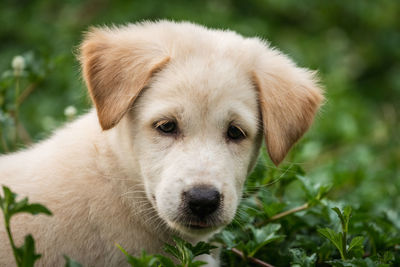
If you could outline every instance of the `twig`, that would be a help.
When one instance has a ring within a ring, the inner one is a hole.
[[[15,108],[13,116],[14,120],[15,129],[14,138],[14,148],[16,148],[16,145],[18,141],[18,134],[19,116],[19,105],[18,101],[20,93],[20,81],[19,76],[16,76],[15,96],[15,100],[14,107]]]
[[[21,94],[19,89],[20,85],[18,77],[16,81],[15,100],[15,109],[12,118],[13,116],[15,126],[14,147],[15,149],[19,138],[26,144],[30,144],[31,143],[31,139],[28,133],[25,129],[21,122],[19,120],[19,108],[23,102],[32,92],[36,87],[38,83],[33,83],[28,86]]]
[[[32,93],[37,86],[38,84],[38,82],[36,82],[31,84],[19,95],[19,96],[17,100],[18,105],[21,105],[26,98]]]
[[[231,251],[242,258],[242,259],[246,259],[250,261],[251,262],[264,267],[276,267],[259,259],[252,257],[246,257],[243,252],[235,248],[232,248]]]
[[[26,145],[28,145],[32,143],[32,139],[24,126],[20,120],[19,126],[17,130],[19,134],[19,138],[20,137],[22,142]]]
[[[3,148],[5,153],[9,152],[9,150],[6,139],[5,138],[2,131],[1,130],[0,128],[0,137]]]
[[[309,204],[307,203],[304,204],[298,207],[277,214],[265,221],[262,221],[256,224],[257,227],[264,225],[272,221],[274,221],[291,214],[304,210],[308,208],[309,208]]]

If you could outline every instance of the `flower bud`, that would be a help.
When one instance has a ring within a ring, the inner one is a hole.
[[[12,61],[12,64],[11,64],[14,71],[14,75],[16,76],[20,76],[25,68],[26,67],[25,60],[22,56],[18,55],[19,56],[15,56]]]
[[[72,119],[77,113],[77,109],[73,106],[69,106],[67,107],[66,107],[64,111],[64,115],[69,119]]]

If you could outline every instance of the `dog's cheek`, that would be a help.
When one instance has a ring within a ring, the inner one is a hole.
[[[179,207],[181,207],[181,190],[182,192],[181,186],[183,183],[182,179],[178,179],[164,173],[163,172],[160,182],[156,186],[155,194],[157,205],[157,210],[159,214],[164,220],[171,221],[177,218],[179,214]]]
[[[231,153],[232,163],[231,163],[234,167],[234,174],[232,175],[232,179],[231,183],[235,186],[236,191],[241,192],[244,185],[246,179],[249,174],[251,162],[253,155],[253,149],[252,145],[249,141],[248,143],[238,146],[231,148]]]
[[[233,183],[224,185],[224,189],[223,208],[221,215],[221,219],[225,224],[229,224],[233,219],[236,213],[239,201],[238,194],[237,190]]]
[[[230,177],[229,186],[226,187],[226,196],[224,200],[224,206],[226,207],[225,214],[225,219],[232,220],[236,212],[243,194],[244,186],[246,179],[249,174],[251,162],[254,157],[254,153],[258,153],[259,146],[254,147],[251,143],[242,145],[241,147],[235,147],[234,150],[231,150],[231,156],[232,160],[231,163],[233,167],[232,168],[234,171]],[[255,148],[257,151],[254,151]]]
[[[138,145],[140,154],[139,163],[141,174],[142,182],[145,186],[145,190],[148,197],[154,205],[156,201],[156,187],[160,184],[163,168],[163,159],[165,156],[163,150],[159,150],[150,144],[148,143],[146,139],[139,139]]]

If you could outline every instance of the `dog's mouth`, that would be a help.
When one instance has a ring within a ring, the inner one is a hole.
[[[218,229],[224,225],[221,221],[216,218],[199,218],[187,217],[183,218],[177,218],[171,222],[179,229],[184,232],[190,233],[197,234],[205,233],[214,231]]]
[[[208,222],[204,221],[194,221],[196,222],[192,222],[185,224],[184,225],[184,226],[192,230],[202,230],[215,227],[216,226]]]

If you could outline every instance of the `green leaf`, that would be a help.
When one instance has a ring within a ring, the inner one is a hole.
[[[118,244],[115,244],[126,256],[130,256],[130,254]]]
[[[127,262],[132,266],[135,267],[148,267],[152,266],[157,263],[158,257],[156,256],[146,254],[145,251],[142,251],[142,253],[140,257],[135,257],[131,255],[124,249],[118,244],[115,245],[125,254]]]
[[[326,185],[319,185],[318,190],[317,197],[316,195],[316,200],[319,201],[323,199],[329,192],[332,188],[332,185],[330,184]]]
[[[24,198],[20,201],[16,201],[17,195],[11,191],[8,187],[2,185],[3,193],[3,197],[0,196],[0,200],[1,208],[3,212],[4,216],[6,230],[9,234],[11,232],[9,224],[12,216],[18,213],[26,212],[33,214],[33,215],[41,213],[51,215],[51,213],[48,209],[43,206],[39,204],[28,204],[28,198]],[[19,267],[29,267],[34,266],[35,261],[41,257],[41,255],[35,253],[35,245],[33,237],[30,235],[25,236],[24,244],[20,247],[16,247],[13,239],[11,235],[9,237],[11,246],[13,250],[16,262]]]
[[[361,248],[362,250],[363,246],[364,238],[363,236],[357,236],[352,239],[348,248],[348,251],[350,251],[354,248]]]
[[[248,226],[251,230],[253,234],[253,240],[252,240],[248,242],[248,248],[247,248],[249,252],[248,255],[250,256],[254,256],[257,252],[260,249],[266,245],[274,241],[281,240],[284,238],[284,235],[279,235],[275,233],[281,228],[281,224],[269,224],[261,228],[256,228],[251,225]]]
[[[314,199],[315,191],[314,187],[311,184],[310,180],[305,177],[302,175],[296,175],[296,178],[301,182],[301,186],[304,192],[305,193],[308,200],[312,200]]]
[[[204,254],[210,254],[210,250],[217,248],[217,247],[212,245],[205,242],[198,242],[193,248],[190,243],[187,243],[191,246],[188,248],[190,248],[192,252],[195,257]]]
[[[178,248],[174,246],[168,244],[164,244],[164,251],[169,254],[171,255],[177,259],[181,261],[183,261],[183,257],[182,257],[180,252]]]
[[[337,213],[337,214],[341,222],[343,231],[345,233],[349,232],[348,231],[348,226],[352,210],[351,206],[346,206],[343,211],[343,214],[338,207],[331,208]]]
[[[216,241],[225,245],[227,249],[230,249],[236,246],[235,239],[236,237],[234,233],[230,231],[225,229],[220,233],[215,236],[215,239]]]
[[[183,265],[187,265],[193,260],[194,256],[191,249],[192,249],[192,245],[189,243],[180,238],[175,236],[173,239],[175,243],[175,247],[168,244],[166,244],[164,248],[165,252],[166,252],[172,255],[178,259]]]
[[[16,194],[11,191],[7,186],[2,186],[3,192],[3,198],[1,198],[1,209],[3,210],[5,222],[6,222],[6,225],[8,225],[12,215],[12,212],[10,212],[15,203]]]
[[[44,206],[40,204],[36,203],[29,204],[26,197],[21,200],[16,202],[17,195],[11,191],[8,187],[4,186],[3,187],[4,199],[1,199],[0,203],[5,216],[6,221],[9,222],[12,216],[16,214],[25,212],[30,214],[35,215],[42,213],[48,215],[52,215],[52,213]]]
[[[273,236],[281,227],[281,225],[279,224],[269,224],[261,228],[256,228],[250,225],[251,226],[249,226],[253,234],[253,236],[255,240],[257,243],[261,243]]]
[[[263,207],[264,212],[268,215],[269,218],[272,217],[283,210],[286,206],[286,203],[275,202],[268,204],[264,204]]]
[[[17,248],[17,253],[20,259],[20,267],[33,267],[36,260],[38,260],[41,256],[40,254],[36,254],[35,251],[35,246],[33,238],[30,234],[25,237],[24,244],[19,248]]]
[[[191,263],[187,266],[190,267],[195,267],[202,266],[207,264],[207,262],[200,261],[196,261]]]
[[[15,202],[16,194],[11,191],[7,186],[2,186],[4,195],[4,203],[7,205],[13,204]]]
[[[193,246],[188,242],[176,236],[172,238],[175,242],[175,246],[170,245],[165,243],[164,251],[176,258],[185,266],[198,266],[203,265],[200,263],[196,263],[197,261],[193,262],[193,259],[197,256],[204,254],[210,254],[210,250],[216,248],[215,246],[209,244],[204,242],[200,242]],[[195,264],[197,265],[191,265]]]
[[[174,262],[170,259],[162,255],[155,255],[155,258],[156,256],[158,260],[162,267],[174,267],[176,266]]]
[[[29,213],[33,215],[41,214],[52,215],[51,211],[50,211],[44,206],[40,204],[36,203],[30,204],[26,204],[20,205],[20,203],[16,203],[18,204],[18,206],[16,205],[14,210],[14,214],[16,213],[20,213],[24,212]]]
[[[82,265],[81,264],[77,262],[72,259],[71,260],[68,256],[64,255],[64,257],[66,261],[65,267],[82,267]]]
[[[389,267],[389,265],[387,264],[382,264],[378,262],[374,262],[371,258],[367,258],[363,259],[359,259],[343,260],[337,260],[327,261],[328,264],[335,267]]]
[[[348,232],[348,226],[352,212],[352,210],[351,206],[345,206],[343,211],[343,215],[345,220],[346,225],[345,223],[346,228],[345,226],[345,231]]]
[[[303,267],[311,267],[315,266],[316,261],[317,257],[316,252],[309,256],[308,257],[305,251],[302,249],[294,248],[289,250],[291,257],[291,266],[297,265]]]
[[[342,245],[342,235],[339,233],[337,233],[331,229],[327,228],[321,228],[317,230],[320,234],[332,242],[339,251],[342,257],[343,259],[344,257],[344,249]]]

